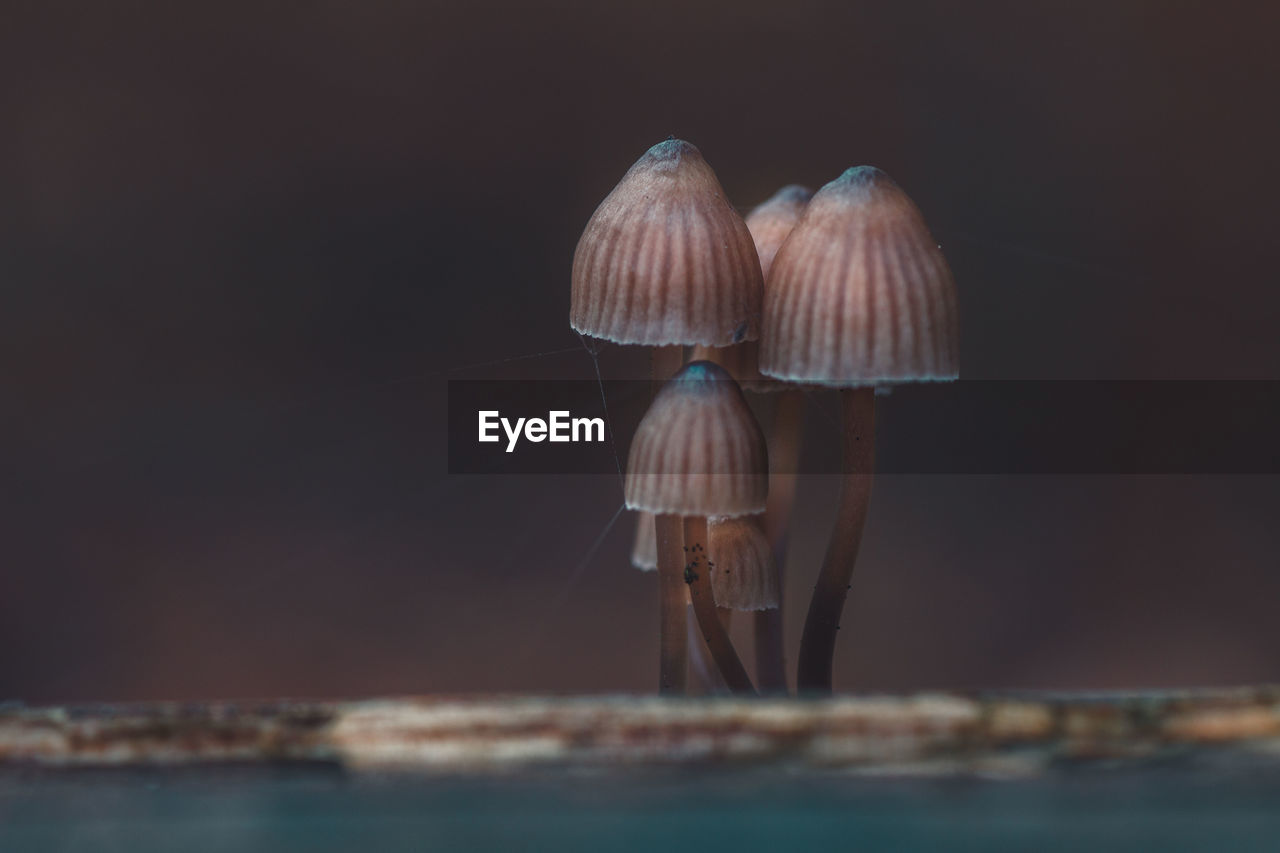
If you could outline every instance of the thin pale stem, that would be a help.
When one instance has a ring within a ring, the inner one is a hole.
[[[683,348],[679,346],[662,346],[651,348],[651,379],[654,393],[683,367]]]
[[[659,690],[660,694],[685,694],[686,687],[687,636],[685,598],[683,532],[680,516],[658,515],[656,519],[656,529],[658,556],[658,579],[660,590],[660,637]]]
[[[714,660],[731,693],[755,695],[755,689],[747,672],[733,647],[728,634],[718,616],[711,585],[706,546],[709,537],[706,517],[690,516],[684,518],[684,530],[687,565],[685,574],[698,623]]]
[[[874,388],[867,387],[841,390],[842,415],[844,438],[841,495],[835,522],[822,568],[811,599],[802,637],[797,674],[797,689],[803,693],[830,693],[832,689],[832,664],[841,615],[855,564],[870,501],[874,467],[875,415]]]
[[[755,612],[752,616],[757,679],[763,693],[788,693],[785,657],[783,617],[789,523],[795,496],[804,413],[804,394],[798,390],[788,390],[777,395],[769,452],[771,470],[768,499],[763,524],[765,533],[770,543],[778,576],[779,608]]]
[[[683,533],[679,516],[660,516],[656,517],[655,530],[657,541],[658,569],[660,593],[660,638],[659,691],[663,694],[684,694],[687,689],[687,620],[683,579],[684,556],[683,547]],[[654,393],[672,376],[679,371],[683,363],[683,348],[678,346],[652,347],[651,354],[651,380]]]

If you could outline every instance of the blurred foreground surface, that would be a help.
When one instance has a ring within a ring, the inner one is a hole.
[[[1273,850],[1280,833],[1280,774],[1258,768],[1192,769],[1181,765],[1120,771],[1095,768],[1018,782],[964,778],[871,778],[810,771],[778,774],[760,769],[535,772],[506,777],[425,777],[414,775],[361,775],[319,766],[220,768],[213,770],[0,771],[0,849],[36,853],[47,851],[244,851],[601,850],[852,850],[1111,851]]]
[[[812,849],[831,844],[862,850],[1274,850],[1280,826],[1280,687],[1229,690],[1125,693],[860,696],[823,700],[675,700],[650,697],[457,697],[346,702],[167,704],[65,708],[0,707],[0,850],[254,851],[399,850],[608,850]]]

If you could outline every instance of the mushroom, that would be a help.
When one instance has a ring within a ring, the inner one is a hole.
[[[714,598],[718,607],[732,611],[765,611],[779,609],[779,584],[772,550],[756,516],[713,518],[709,522],[709,561]]]
[[[685,562],[681,578],[688,588],[698,622],[709,649],[729,689],[739,693],[755,693],[751,681],[717,615],[711,584],[708,550],[708,516],[734,517],[759,513],[765,509],[768,486],[767,450],[764,436],[737,383],[720,365],[700,360],[686,366],[660,390],[640,424],[630,448],[625,488],[627,508],[656,513],[659,533],[659,574],[664,573],[662,527],[683,525]]]
[[[725,349],[696,348],[692,357],[712,360],[725,366],[746,391],[776,394],[769,437],[771,468],[768,505],[763,520],[764,531],[773,550],[773,562],[779,575],[776,582],[779,589],[783,587],[788,527],[794,496],[803,421],[804,393],[795,386],[768,378],[758,371],[758,342],[745,342]],[[808,187],[789,184],[752,210],[745,220],[755,244],[763,275],[767,278],[777,252],[796,224],[814,193]],[[783,611],[780,606],[753,614],[754,649],[757,679],[762,691],[784,693],[788,690],[784,646]]]
[[[652,347],[651,372],[655,384],[666,380],[681,367],[684,346],[701,344],[721,346],[757,339],[763,283],[755,247],[744,221],[727,199],[717,177],[694,145],[672,138],[653,146],[637,161],[593,213],[576,247],[573,266],[570,323],[579,334],[617,343]],[[656,545],[661,591],[660,684],[663,691],[682,691],[685,684],[685,637],[680,526],[669,519],[656,525]]]
[[[834,529],[810,604],[802,637],[797,676],[799,690],[829,692],[835,641],[869,503],[874,463],[875,386],[895,383],[952,380],[958,377],[958,339],[957,298],[951,273],[917,206],[884,172],[871,166],[853,168],[820,189],[775,257],[767,282],[759,365],[765,375],[792,382],[841,388],[843,435],[842,491]]]

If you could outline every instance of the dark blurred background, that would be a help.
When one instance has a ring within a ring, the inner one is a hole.
[[[1274,251],[1280,183],[1275,5],[1142,2],[659,3],[7,3],[0,28],[0,697],[40,701],[522,690],[650,690],[656,681],[654,579],[627,566],[632,521],[625,516],[590,550],[621,501],[616,478],[447,476],[443,407],[448,377],[594,377],[592,360],[567,327],[571,251],[593,208],[646,147],[672,133],[696,142],[744,211],[788,181],[819,185],[852,164],[875,163],[894,175],[925,212],[959,280],[964,327],[961,368],[968,379],[1280,379],[1280,299]],[[1219,684],[1280,679],[1280,484],[1275,477],[887,477],[880,479],[837,663],[840,687],[1115,686]],[[835,483],[815,475],[801,484],[790,584],[790,655],[831,514]],[[644,370],[643,355],[614,347],[599,354],[607,375]]]

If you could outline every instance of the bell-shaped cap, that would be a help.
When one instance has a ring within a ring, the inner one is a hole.
[[[788,185],[752,210],[745,220],[755,243],[763,274],[767,276],[776,253],[792,230],[813,194],[812,190],[798,185]],[[746,341],[740,344],[724,347],[696,346],[692,354],[692,360],[706,359],[725,367],[745,391],[757,393],[780,392],[792,386],[761,374],[759,367],[759,347],[757,341]]]
[[[763,274],[766,280],[778,250],[791,232],[814,194],[811,189],[798,185],[787,185],[749,213],[745,221],[754,241]]]
[[[694,145],[673,138],[654,146],[640,158],[593,214],[576,247],[572,272],[571,327],[582,334],[618,343],[656,346],[705,344],[719,347],[757,338],[764,280],[751,236],[741,216],[727,200],[716,176]]]
[[[631,562],[634,567],[642,571],[653,571],[657,569],[656,518],[651,512],[639,512],[636,517],[636,526],[635,537],[631,554]]]
[[[709,524],[708,558],[712,566],[710,575],[714,599],[718,607],[747,611],[775,609],[779,606],[779,580],[771,547],[757,519],[750,516],[710,519]]]
[[[949,268],[915,204],[883,171],[867,166],[853,168],[819,190],[774,258],[767,284],[759,366],[765,375],[796,382],[848,387],[889,383],[956,379],[958,375],[958,316],[955,286]]]
[[[721,366],[705,361],[692,362],[660,389],[637,429],[630,450],[625,488],[627,508],[662,514],[693,516],[733,516],[763,512],[767,495],[767,450],[764,436],[737,383]]]

